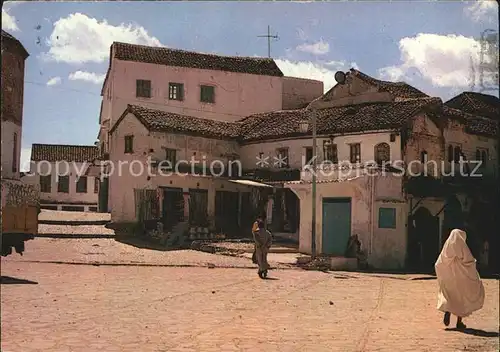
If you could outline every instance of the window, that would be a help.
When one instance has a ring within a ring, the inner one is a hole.
[[[379,208],[379,228],[384,228],[395,229],[396,227],[396,209],[394,208]]]
[[[16,173],[18,171],[17,162],[17,157],[18,159],[17,152],[18,138],[17,133],[14,133],[13,138],[13,149],[12,168],[12,172]]]
[[[133,137],[135,136],[130,135],[129,136],[125,136],[125,147],[124,151],[126,154],[130,154],[133,153]]]
[[[85,176],[80,176],[77,181],[76,188],[76,192],[79,193],[87,193],[87,177]]]
[[[69,193],[69,176],[63,176],[59,175],[58,178],[58,193]]]
[[[267,158],[265,157],[263,152],[260,152],[259,155],[259,157],[256,164],[258,168],[259,167],[263,167],[267,165]]]
[[[448,155],[448,162],[452,162],[454,159],[454,150],[452,145],[450,145],[449,144],[447,153]]]
[[[461,148],[459,146],[455,146],[453,150],[453,161],[456,163],[460,162],[461,156]]]
[[[476,152],[476,161],[481,161],[481,166],[484,167],[487,165],[488,155],[488,150],[484,149],[477,149]]]
[[[360,147],[360,143],[355,143],[350,145],[350,162],[353,163],[359,163],[361,160],[361,154]]]
[[[278,159],[275,164],[278,168],[288,168],[289,164],[288,155],[288,148],[279,148],[277,151],[277,157]]]
[[[151,98],[151,81],[149,80],[136,80],[136,97]]]
[[[210,103],[214,103],[215,87],[202,85],[200,91],[200,100],[201,102]]]
[[[338,163],[338,158],[337,145],[333,144],[329,141],[324,141],[323,147],[324,153],[324,159],[325,161],[329,161],[335,164]]]
[[[183,84],[177,83],[169,83],[169,99],[172,100],[176,100],[181,101],[184,99]]]
[[[40,192],[45,193],[51,193],[51,175],[48,175],[44,176],[40,176]]]
[[[428,159],[428,154],[425,150],[423,151],[422,151],[420,156],[420,160],[422,163],[426,163]]]
[[[381,165],[386,162],[390,161],[390,148],[389,144],[385,143],[378,143],[374,148],[374,152],[375,160],[377,164]]]
[[[311,147],[306,147],[305,150],[305,165],[309,164],[313,162],[313,148]]]
[[[165,160],[169,161],[171,164],[173,168],[176,163],[176,156],[177,150],[175,149],[168,149],[167,147],[166,152],[166,158]]]
[[[99,191],[99,183],[100,185],[99,179],[100,178],[96,177],[94,179],[94,193],[96,193],[96,195]]]

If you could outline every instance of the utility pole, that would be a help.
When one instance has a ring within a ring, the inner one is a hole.
[[[271,35],[270,31],[270,27],[268,24],[268,28],[267,35],[260,35],[257,37],[262,37],[267,38],[268,42],[268,57],[271,58],[271,39],[279,39],[278,35]]]

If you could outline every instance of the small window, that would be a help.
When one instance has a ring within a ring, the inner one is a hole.
[[[396,227],[396,209],[394,208],[379,208],[379,228],[384,228],[395,229]]]
[[[288,168],[289,166],[289,161],[288,148],[279,148],[277,151],[277,159],[275,163],[275,166],[279,168]]]
[[[136,80],[136,97],[149,98],[151,98],[151,81],[149,80]]]
[[[200,100],[201,102],[210,103],[214,103],[215,101],[214,97],[215,93],[215,87],[202,85],[200,91]]]
[[[98,177],[95,177],[94,180],[94,193],[96,193],[96,195],[99,191],[99,186],[100,182]]]
[[[459,146],[455,146],[454,149],[453,160],[455,163],[459,163],[461,159],[462,151],[461,153],[461,148]]]
[[[40,192],[45,193],[51,193],[51,175],[48,175],[44,176],[40,176]]]
[[[313,148],[311,147],[306,147],[305,150],[305,165],[310,164],[312,164],[313,160]]]
[[[259,155],[256,165],[258,166],[256,167],[265,167],[267,164],[267,160],[263,152],[260,152]]]
[[[76,192],[79,193],[87,193],[87,177],[85,176],[80,176],[77,181],[76,188]]]
[[[325,161],[329,161],[335,164],[339,163],[338,162],[338,158],[337,145],[332,143],[328,141],[324,141],[323,147],[324,151],[324,159]]]
[[[350,162],[353,163],[360,163],[361,161],[361,156],[360,143],[355,143],[350,145]]]
[[[377,164],[381,165],[386,162],[390,162],[390,148],[389,144],[385,143],[380,143],[375,146],[374,151],[375,160]]]
[[[487,165],[488,155],[488,150],[482,149],[477,149],[476,152],[476,161],[480,161],[481,162],[481,166],[484,167]]]
[[[18,149],[17,151],[18,143],[18,137],[17,133],[14,133],[13,138],[13,148],[12,167],[12,172],[15,173],[18,171],[18,161],[17,163],[18,155]]]
[[[166,158],[165,160],[169,161],[171,164],[173,168],[176,163],[177,150],[175,149],[168,149],[167,147],[166,152]]]
[[[428,159],[428,154],[425,150],[423,151],[422,151],[420,156],[420,160],[422,163],[426,163]]]
[[[125,136],[125,147],[124,152],[127,154],[132,154],[133,152],[133,140],[134,136],[130,135],[129,136]]]
[[[449,145],[448,148],[447,152],[448,156],[448,162],[452,162],[454,159],[454,150],[452,145]]]
[[[98,211],[97,207],[89,207],[89,211],[92,212],[97,212]]]
[[[169,83],[169,99],[172,100],[176,100],[181,101],[184,99],[183,84],[177,83]]]
[[[65,176],[58,176],[58,193],[69,193],[69,176],[67,175]]]

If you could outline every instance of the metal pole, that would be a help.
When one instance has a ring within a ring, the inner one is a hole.
[[[312,228],[311,257],[314,259],[316,256],[316,181],[317,153],[316,128],[317,130],[316,123],[316,110],[314,107],[311,109],[312,127],[313,149],[313,163],[312,167],[313,171],[312,178]]]
[[[271,58],[271,38],[270,29],[270,25],[268,25],[268,32],[267,36],[268,42],[268,57]]]

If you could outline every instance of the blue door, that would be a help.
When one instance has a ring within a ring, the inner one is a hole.
[[[344,256],[349,238],[351,234],[351,198],[323,198],[322,221],[322,253],[326,255],[340,256]]]

